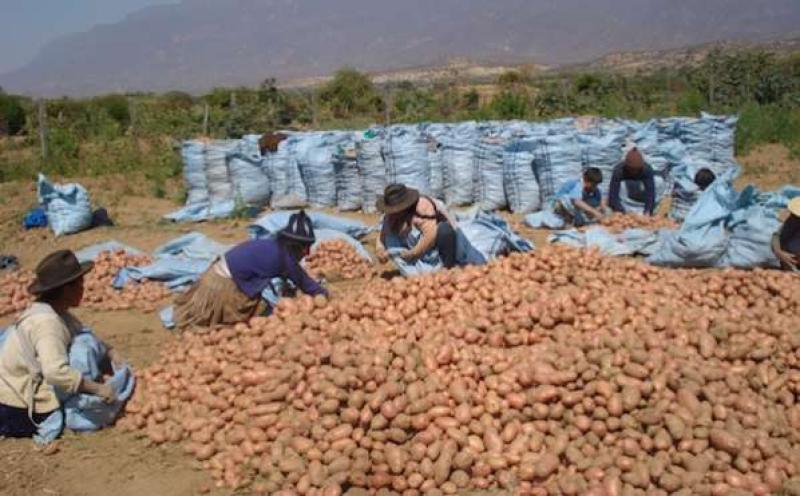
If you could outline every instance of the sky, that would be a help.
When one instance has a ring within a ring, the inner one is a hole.
[[[128,14],[147,6],[159,4],[174,3],[178,0],[0,0],[0,74],[16,69],[30,61],[46,43],[62,35],[85,31],[98,24],[120,21]]]

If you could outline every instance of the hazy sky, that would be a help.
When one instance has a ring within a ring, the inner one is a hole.
[[[25,64],[35,55],[44,44],[61,35],[76,32],[86,31],[96,24],[114,22],[123,19],[125,15],[146,6],[157,4],[174,3],[178,0],[0,0],[0,73],[7,72]]]

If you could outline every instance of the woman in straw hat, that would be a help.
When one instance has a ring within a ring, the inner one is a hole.
[[[442,203],[402,184],[392,184],[386,187],[384,195],[377,200],[377,209],[385,214],[381,233],[377,242],[377,256],[384,263],[388,258],[385,248],[387,235],[391,234],[405,239],[412,228],[417,228],[422,235],[415,246],[403,251],[400,255],[406,261],[416,260],[432,249],[437,250],[445,268],[452,268],[457,264],[456,255],[456,232],[457,224]]]
[[[800,270],[800,196],[791,200],[788,205],[789,216],[778,231],[773,235],[772,242],[772,249],[784,270],[789,270],[796,271]]]
[[[175,306],[175,326],[182,330],[192,326],[209,327],[220,325],[230,325],[248,320],[256,314],[259,305],[261,293],[269,286],[274,278],[288,279],[299,289],[310,296],[327,295],[327,291],[307,274],[300,264],[303,258],[308,255],[315,240],[312,222],[303,210],[290,216],[287,226],[279,232],[277,239],[261,239],[247,241],[236,246],[215,261],[195,285],[186,293],[177,298]]]
[[[0,437],[30,437],[36,433],[37,425],[61,406],[55,391],[68,394],[85,393],[99,396],[108,402],[114,401],[115,395],[110,385],[98,383],[83,377],[81,373],[69,366],[68,350],[73,336],[84,328],[68,310],[80,306],[84,290],[84,275],[94,267],[92,262],[79,263],[74,253],[68,250],[60,250],[45,257],[36,268],[36,278],[28,290],[36,299],[7,331],[5,342],[0,350]],[[113,362],[120,362],[115,352],[110,351],[109,356]]]

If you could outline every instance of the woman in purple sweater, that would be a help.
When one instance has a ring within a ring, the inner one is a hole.
[[[248,320],[256,314],[263,290],[269,286],[272,279],[277,278],[289,279],[298,289],[309,295],[327,295],[327,291],[316,281],[311,278],[299,264],[308,253],[315,240],[312,222],[303,210],[289,218],[288,225],[278,233],[277,239],[263,239],[247,241],[236,246],[216,260],[196,284],[186,293],[177,298],[175,306],[175,320],[177,328],[184,329],[194,326],[209,327],[220,325],[229,325]]]

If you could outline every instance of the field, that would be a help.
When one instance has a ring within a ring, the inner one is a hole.
[[[207,473],[174,446],[148,447],[145,442],[113,428],[95,434],[85,435],[66,434],[51,453],[36,450],[30,441],[2,441],[0,491],[4,495],[86,496],[114,494],[119,496],[151,494],[188,495],[204,493],[227,494],[225,490],[215,488]],[[32,269],[42,256],[57,248],[77,249],[98,241],[115,239],[144,250],[151,250],[162,243],[191,230],[199,230],[219,241],[232,244],[246,239],[246,220],[233,220],[191,225],[176,225],[159,222],[160,216],[177,207],[173,200],[152,198],[146,178],[106,176],[98,178],[77,179],[89,189],[95,204],[107,207],[117,227],[97,229],[71,236],[56,239],[49,230],[20,231],[19,222],[22,214],[36,202],[34,184],[18,182],[0,184],[0,195],[5,199],[0,208],[1,235],[0,253],[18,255],[23,268]],[[156,314],[137,311],[95,312],[80,309],[77,314],[106,340],[114,345],[138,368],[144,367],[156,360],[165,343],[177,338],[162,328]],[[752,182],[766,189],[789,182],[800,183],[800,161],[789,158],[786,150],[777,144],[754,149],[749,155],[738,158],[746,168],[740,184]],[[358,290],[360,283],[333,284],[333,298]],[[542,246],[546,233],[520,228],[523,234]],[[167,183],[167,198],[177,191],[177,184]],[[519,229],[519,219],[511,217],[512,224]],[[366,221],[376,217],[356,215]],[[372,236],[366,246],[372,251]],[[0,325],[9,323],[7,317]]]

